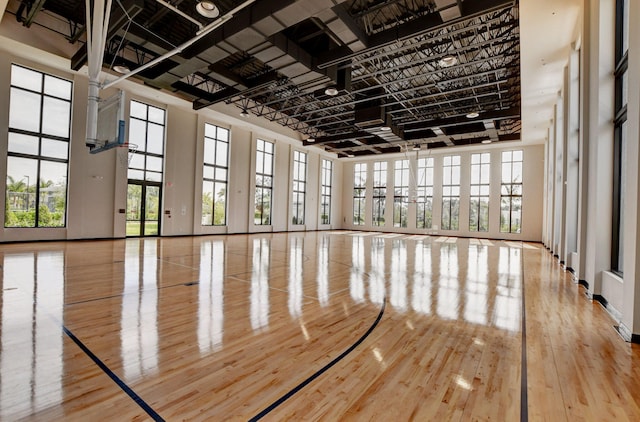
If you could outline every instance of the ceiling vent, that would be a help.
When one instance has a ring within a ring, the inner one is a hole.
[[[357,127],[362,128],[382,127],[385,123],[385,113],[383,105],[374,105],[367,107],[360,107],[356,106],[354,113],[354,123]]]

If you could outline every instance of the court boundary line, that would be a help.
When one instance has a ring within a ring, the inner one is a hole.
[[[63,331],[87,356],[108,376],[137,404],[155,421],[164,422],[164,419],[156,412],[134,391],[112,371],[108,368],[106,364],[101,360],[79,339],[64,325],[62,327]]]
[[[522,288],[521,292],[522,298],[522,314],[521,329],[522,333],[521,376],[521,390],[520,421],[523,422],[528,422],[528,392],[527,369],[527,360],[526,325],[526,313],[525,290],[525,267],[524,256],[525,250],[523,246],[525,242],[521,242],[521,274],[522,278],[521,282]]]
[[[386,295],[381,308],[375,321],[370,327],[357,341],[335,358],[313,374],[278,399],[249,420],[250,422],[254,422],[260,420],[283,403],[301,390],[317,378],[322,375],[349,354],[367,338],[374,330],[380,321],[384,313],[386,305]]]

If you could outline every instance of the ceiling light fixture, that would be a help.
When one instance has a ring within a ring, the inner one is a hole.
[[[240,114],[240,116],[245,117],[245,118],[249,116],[249,114],[246,108],[243,108]]]
[[[315,142],[315,139],[313,138],[309,138],[308,137],[307,142],[311,143]]]
[[[118,73],[121,74],[126,74],[130,72],[130,71],[129,67],[125,64],[124,63],[122,64],[117,64],[113,66],[113,70]]]
[[[329,87],[325,89],[325,94],[331,96],[335,96],[339,93],[338,92],[337,88],[333,87]]]
[[[204,17],[212,19],[218,17],[220,12],[216,5],[214,4],[212,0],[200,0],[196,5],[196,11]]]
[[[391,127],[389,126],[383,126],[379,128],[381,129],[379,130],[384,131],[391,131]]]
[[[458,61],[456,57],[454,56],[445,56],[438,61],[439,66],[443,68],[451,67],[452,66],[456,65]]]
[[[492,140],[490,139],[484,139],[486,140],[482,140],[481,143],[484,144],[491,144],[492,142]]]
[[[420,144],[415,144],[412,149],[414,151],[420,151],[421,149],[421,148]]]
[[[479,115],[479,113],[477,112],[471,112],[467,114],[466,117],[471,119],[473,118],[477,118]]]

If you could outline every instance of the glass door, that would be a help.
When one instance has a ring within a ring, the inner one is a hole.
[[[126,236],[155,236],[159,235],[160,229],[160,210],[161,188],[160,184],[145,182],[136,183],[131,180],[128,185],[127,198],[126,221]]]

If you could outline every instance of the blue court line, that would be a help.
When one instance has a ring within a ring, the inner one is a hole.
[[[65,303],[64,306],[70,306],[89,303],[92,302],[111,299],[121,297],[123,297],[128,294],[132,294],[134,292],[129,292],[127,293],[123,293],[115,295],[100,297],[89,299],[73,302]],[[196,281],[187,282],[183,282],[176,284],[169,285],[157,287],[155,290],[159,290],[171,288],[175,287],[184,286],[189,287],[194,285],[198,285],[200,281],[196,279]],[[135,292],[142,292],[146,290],[143,289],[142,290],[138,290]],[[148,289],[147,291],[153,290],[152,289]]]
[[[521,367],[521,395],[520,418],[520,422],[528,422],[528,393],[527,370],[526,336],[526,319],[525,296],[524,269],[524,247],[521,250],[521,271],[522,279],[521,283],[522,287],[522,344]]]
[[[97,366],[107,375],[155,421],[160,421],[164,422],[164,419],[157,413],[139,396],[102,362],[99,358],[67,328],[62,326],[64,333],[89,357],[90,357]]]
[[[383,316],[386,304],[386,297],[385,297],[379,313],[375,321],[369,329],[352,345],[337,357],[315,373],[299,384],[276,401],[248,421],[252,422],[258,421],[276,408],[314,380],[323,374],[350,353],[368,337],[375,328]]]

